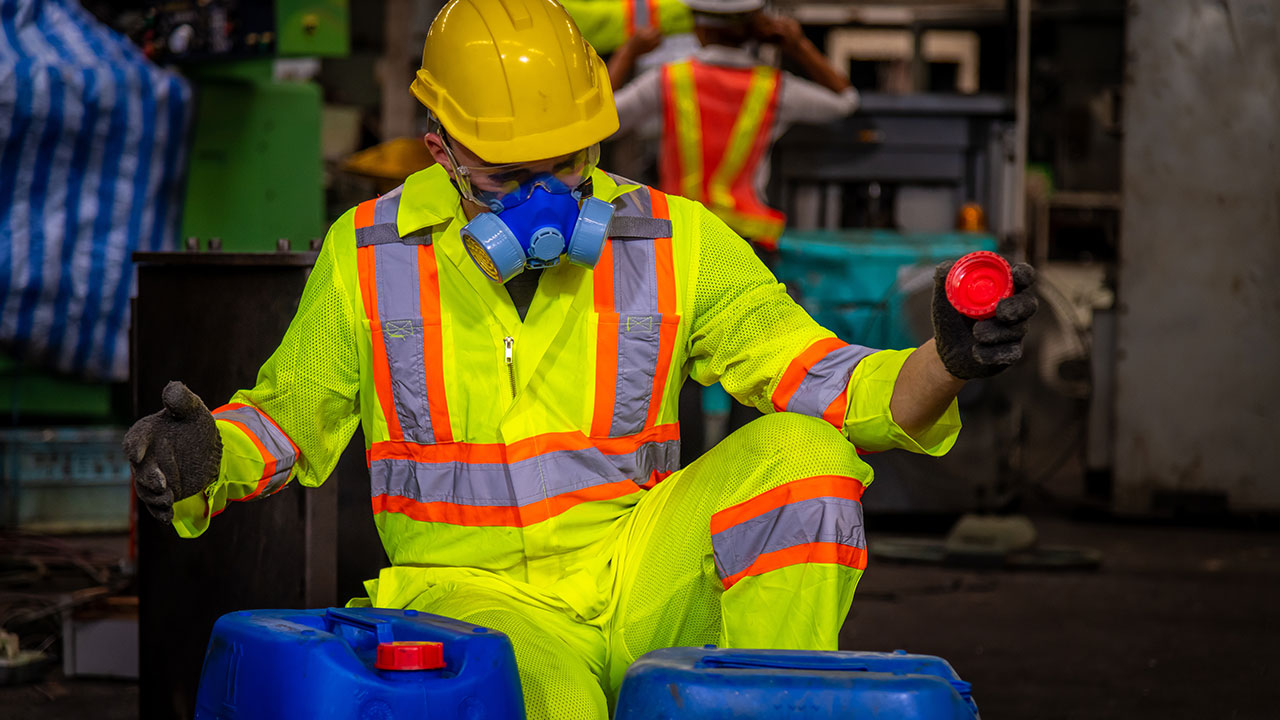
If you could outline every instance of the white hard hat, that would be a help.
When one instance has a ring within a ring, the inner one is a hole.
[[[712,14],[743,14],[763,9],[766,4],[765,0],[685,0],[685,4],[694,12]]]

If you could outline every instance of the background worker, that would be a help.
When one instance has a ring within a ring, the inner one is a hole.
[[[438,164],[411,176],[402,187],[343,214],[327,235],[292,324],[253,386],[212,413],[179,382],[164,389],[164,409],[137,422],[124,441],[140,496],[151,512],[185,536],[199,535],[229,501],[266,497],[294,479],[308,487],[324,482],[359,421],[367,438],[375,522],[391,563],[353,604],[428,611],[500,630],[512,638],[530,718],[606,718],[628,664],[653,648],[714,642],[727,647],[834,649],[866,558],[859,497],[873,477],[854,447],[944,454],[960,430],[954,397],[966,378],[992,375],[1017,360],[1033,301],[1029,266],[1016,269],[1019,293],[1005,300],[996,319],[975,324],[939,301],[936,340],[915,351],[877,351],[839,341],[796,306],[742,240],[700,205],[596,170],[597,145],[618,127],[606,68],[553,0],[451,0],[430,28],[413,92],[432,114],[426,142]],[[677,395],[688,376],[723,383],[736,398],[773,413],[733,435],[687,468],[678,468]],[[538,274],[525,311],[509,280]]]
[[[624,86],[634,69],[637,58],[656,47],[661,36],[652,32],[639,32],[621,46],[609,61],[610,77],[615,90],[621,132],[658,128],[646,125],[660,123],[659,188],[702,202],[739,234],[772,251],[785,224],[785,215],[769,206],[765,199],[772,144],[794,123],[825,123],[854,112],[859,98],[845,74],[834,69],[793,19],[764,13],[765,0],[687,0],[694,17],[694,31],[702,47],[691,58],[649,70]],[[799,67],[809,80],[764,63],[756,51],[760,43],[777,43],[785,57]]]

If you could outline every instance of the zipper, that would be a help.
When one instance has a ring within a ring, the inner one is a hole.
[[[514,371],[513,354],[514,339],[510,335],[504,338],[504,358],[507,368],[510,385],[511,395],[514,400],[516,395],[516,383]]]

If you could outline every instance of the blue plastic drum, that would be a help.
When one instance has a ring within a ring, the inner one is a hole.
[[[331,609],[323,610],[262,610],[227,613],[214,626],[201,677],[195,716],[199,720],[257,720],[295,718],[335,720],[382,720],[425,717],[442,720],[478,720],[525,717],[520,684],[510,640],[502,633],[447,618],[411,610],[361,609]]]
[[[787,718],[875,718],[879,720],[975,720],[979,713],[971,697],[969,684],[961,680],[945,660],[931,656],[896,653],[716,649],[716,647],[659,649],[642,656],[629,668],[620,690],[615,720],[647,720],[654,719],[745,720]]]

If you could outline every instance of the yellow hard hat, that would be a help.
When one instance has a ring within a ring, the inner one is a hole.
[[[422,66],[411,86],[412,93],[436,116],[448,134],[483,159],[492,163],[523,162],[565,155],[601,141],[615,132],[619,125],[607,69],[563,7],[553,0],[451,0],[439,13],[430,27],[424,46]]]

